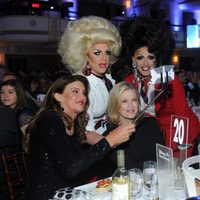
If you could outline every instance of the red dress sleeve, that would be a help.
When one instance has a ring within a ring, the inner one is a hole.
[[[159,123],[164,130],[165,130],[166,138],[166,145],[169,146],[170,144],[170,133],[171,115],[176,115],[182,117],[188,118],[189,120],[188,135],[188,143],[192,144],[193,146],[188,151],[188,156],[191,156],[193,149],[194,151],[195,144],[200,133],[200,124],[198,119],[189,106],[186,97],[184,88],[182,84],[179,79],[176,76],[175,79],[171,82],[170,87],[170,95],[166,100],[165,104],[163,108],[158,114],[158,119]],[[177,148],[176,142],[172,142],[172,148]]]
[[[133,83],[133,74],[131,74],[126,77],[125,78],[125,82],[132,83]]]

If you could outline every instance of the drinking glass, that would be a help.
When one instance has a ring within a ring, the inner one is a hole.
[[[134,200],[135,200],[141,197],[143,188],[143,182],[142,173],[140,169],[136,168],[131,168],[133,169],[129,169],[130,178],[131,184],[131,199]]]
[[[184,186],[184,177],[182,169],[182,163],[181,163],[179,158],[174,157],[173,160],[172,173],[174,184],[174,188],[177,190],[182,189]]]
[[[157,184],[157,177],[156,162],[154,161],[145,161],[143,164],[143,179],[144,187],[146,190],[145,199],[150,199],[151,195],[151,192],[154,192],[155,193],[157,189],[156,190]]]

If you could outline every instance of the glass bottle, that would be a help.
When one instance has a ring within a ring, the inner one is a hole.
[[[118,150],[117,153],[117,163],[118,167],[116,171],[114,173],[112,177],[112,200],[129,200],[131,199],[130,190],[130,178],[128,170],[125,169],[125,159],[124,150]]]

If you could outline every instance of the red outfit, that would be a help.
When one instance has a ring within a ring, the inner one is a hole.
[[[171,115],[176,115],[182,117],[188,118],[189,120],[188,137],[188,144],[192,144],[192,148],[189,148],[187,153],[188,157],[191,156],[192,152],[193,151],[198,137],[200,133],[200,123],[197,117],[190,108],[188,104],[183,86],[179,79],[175,76],[174,80],[169,82],[168,85],[169,91],[170,93],[167,97],[165,94],[161,94],[161,96],[156,99],[155,104],[155,109],[156,117],[160,126],[161,130],[165,135],[166,146],[170,147],[170,133]],[[133,82],[138,90],[139,84],[138,82],[134,83],[134,80],[133,74],[131,74],[125,78],[125,81],[131,83]],[[177,143],[173,141],[174,136],[173,132],[172,139],[171,147],[174,151],[174,156],[178,156],[178,152],[176,151],[177,147]],[[155,85],[155,89],[159,88],[159,85]],[[184,137],[184,142],[182,143],[186,143],[186,137]],[[157,93],[156,92],[154,89],[154,93]]]

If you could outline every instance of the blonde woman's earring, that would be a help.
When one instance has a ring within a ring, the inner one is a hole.
[[[85,66],[82,71],[82,74],[86,76],[89,76],[91,73],[91,68],[89,68],[86,66]]]

